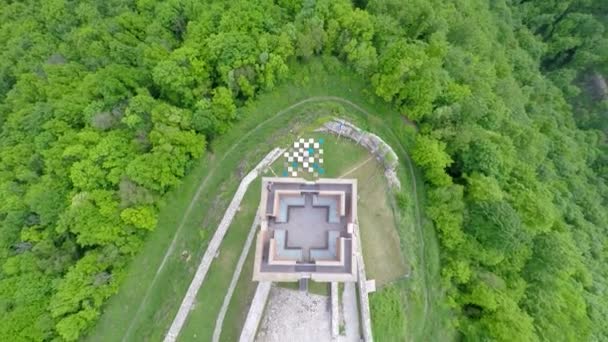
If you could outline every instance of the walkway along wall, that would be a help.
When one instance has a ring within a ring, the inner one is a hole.
[[[209,244],[207,249],[204,254],[197,270],[178,311],[166,336],[163,342],[172,342],[176,340],[186,320],[199,289],[204,281],[207,272],[234,217],[249,186],[258,176],[261,171],[271,164],[281,156],[285,150],[279,148],[275,148],[248,174],[242,180],[235,194]]]
[[[261,321],[268,298],[272,284],[272,282],[266,281],[260,281],[258,284],[254,298],[252,302],[244,325],[240,337],[239,342],[253,342],[256,336],[257,330]],[[285,303],[285,305],[289,305],[289,303]]]

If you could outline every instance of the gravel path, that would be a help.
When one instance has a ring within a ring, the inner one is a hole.
[[[257,335],[256,342],[322,342],[331,341],[331,337],[329,301],[329,297],[295,290],[273,287],[271,292],[266,311]]]
[[[339,342],[359,342],[361,339],[360,335],[359,318],[357,303],[357,296],[355,287],[355,283],[349,282],[344,283],[344,289],[342,295],[342,306],[345,324],[344,326],[345,330],[345,335],[339,338]]]
[[[336,340],[338,337],[340,328],[341,316],[341,311],[339,303],[340,303],[340,299],[338,298],[339,294],[339,286],[338,282],[332,282],[330,288],[331,310],[331,332],[332,340]]]

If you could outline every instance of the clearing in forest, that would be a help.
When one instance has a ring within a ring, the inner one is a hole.
[[[396,223],[399,239],[390,238],[395,244],[393,250],[402,253],[404,259],[414,263],[413,269],[418,270],[417,276],[398,281],[401,294],[405,299],[406,325],[415,328],[407,330],[409,340],[446,330],[445,317],[433,296],[442,296],[432,285],[439,283],[438,254],[434,230],[421,228],[419,204],[421,182],[406,153],[411,144],[413,132],[402,125],[400,116],[367,92],[368,84],[337,64],[312,62],[304,66],[294,66],[294,80],[311,80],[306,82],[288,82],[269,93],[260,95],[251,105],[240,109],[241,121],[226,134],[210,144],[210,152],[191,169],[179,187],[165,196],[157,227],[147,238],[144,246],[128,268],[118,293],[109,299],[97,324],[89,333],[85,340],[100,341],[161,340],[176,313],[210,239],[235,191],[241,178],[274,146],[285,146],[321,125],[319,119],[338,116],[353,120],[362,127],[381,136],[395,149],[400,161],[399,177],[404,185],[403,193],[410,198],[409,206],[398,210],[400,214]],[[187,339],[197,335],[199,340],[209,339],[234,269],[254,218],[259,200],[260,180],[251,184],[224,240],[217,259],[213,263],[197,297],[197,302],[181,334]],[[326,177],[338,177],[350,171],[347,178],[359,178],[355,174],[375,165],[375,161],[369,163],[367,151],[360,149],[360,154],[341,153],[335,158],[325,158]],[[233,304],[240,301],[240,306],[246,305],[250,294],[252,253],[249,254],[223,325],[236,326],[243,311],[235,311]],[[375,270],[371,260],[367,265],[368,277],[389,281],[406,272],[404,263],[392,270]],[[342,146],[325,149],[337,151],[360,148],[343,138],[331,140],[325,142]],[[395,211],[394,195],[376,185],[379,192],[367,196],[385,196],[388,211]],[[375,247],[364,247],[366,261]],[[283,166],[277,164],[274,172],[279,176]],[[222,329],[222,335],[235,329]],[[361,235],[366,234],[365,227],[361,225]],[[309,288],[314,291],[317,286],[313,283]],[[198,327],[190,326],[193,319]],[[249,283],[242,282],[244,275]],[[360,221],[366,218],[359,214]]]

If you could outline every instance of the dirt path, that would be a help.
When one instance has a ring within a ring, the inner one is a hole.
[[[187,219],[191,214],[195,203],[199,200],[202,193],[208,182],[215,174],[217,167],[213,167],[199,185],[195,194],[189,204],[175,232],[171,242],[158,268],[152,281],[148,282],[145,294],[123,337],[122,342],[127,341],[134,326],[147,302],[153,288],[170,255],[174,252],[177,239],[179,237]],[[373,116],[371,113],[349,100],[340,97],[332,96],[317,96],[302,100],[282,110],[260,123],[245,134],[226,151],[216,165],[220,165],[241,143],[245,141],[262,127],[273,120],[284,115],[294,109],[306,104],[318,102],[329,101],[345,104],[367,116]],[[405,158],[412,182],[412,187],[416,221],[416,228],[421,245],[421,249],[420,258],[423,265],[426,251],[423,237],[420,212],[416,186],[416,178],[411,160],[403,145],[396,138],[395,134],[390,131],[392,136],[395,140],[400,151]],[[427,317],[428,313],[429,299],[428,286],[428,276],[423,272],[425,280],[424,295],[424,316]],[[423,322],[428,321],[425,318]]]
[[[341,175],[337,178],[342,178],[352,173],[358,169],[363,166],[371,160],[373,159],[373,156],[370,156],[369,158],[362,162],[357,165]]]

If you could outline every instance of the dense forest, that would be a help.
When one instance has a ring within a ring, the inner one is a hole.
[[[158,209],[164,193],[176,185],[212,140],[225,133],[238,118],[236,109],[290,76],[290,66],[321,56],[334,56],[371,82],[369,89],[418,125],[419,133],[412,155],[427,181],[427,213],[440,237],[443,280],[456,329],[464,340],[534,341],[608,341],[608,149],[605,142],[608,131],[608,2],[601,0],[449,0],[333,0],[193,1],[189,0],[25,1],[1,0],[0,5],[0,252],[0,341],[78,340],[96,322],[105,301],[118,289],[126,264],[139,249],[148,231],[155,228]]]

